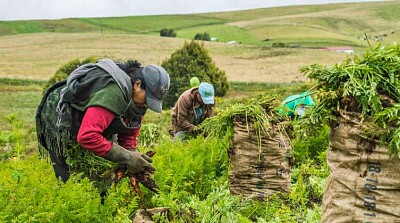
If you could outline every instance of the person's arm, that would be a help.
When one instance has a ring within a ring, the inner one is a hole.
[[[144,154],[142,154],[138,151],[130,151],[117,144],[113,144],[105,139],[102,135],[102,133],[109,125],[115,117],[115,114],[108,110],[102,107],[93,106],[87,109],[78,133],[78,141],[81,146],[91,151],[95,154],[103,157],[111,161],[126,165],[130,173],[141,173],[145,171],[155,172],[155,168],[151,164],[152,160]]]
[[[95,154],[99,156],[105,157],[108,153],[112,147],[112,143],[104,138],[102,135],[103,131],[108,127],[116,115],[112,112],[105,108],[98,106],[88,107],[84,116],[78,133],[77,140],[80,145],[85,148],[91,151]]]
[[[118,134],[118,142],[122,147],[131,149],[132,148],[137,148],[137,138],[139,137],[140,133],[141,126],[126,133],[124,133]]]
[[[188,115],[189,111],[191,108],[192,103],[188,103],[183,100],[178,100],[177,105],[177,126],[186,130],[187,131],[192,131],[195,126],[195,125],[189,122],[188,119]]]

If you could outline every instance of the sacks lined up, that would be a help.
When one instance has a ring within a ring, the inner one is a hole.
[[[256,130],[251,123],[247,123],[244,121],[233,121],[234,131],[234,136],[230,147],[229,154],[230,171],[229,176],[229,188],[231,193],[255,198],[262,200],[275,193],[279,192],[286,193],[290,193],[290,168],[289,161],[291,158],[291,147],[289,139],[281,126],[277,125],[273,125],[269,129],[269,134]]]
[[[374,140],[364,134],[366,129],[372,130],[367,121],[361,119],[358,113],[346,112],[342,110],[337,118],[337,122],[331,130],[329,140],[330,144],[327,156],[327,161],[331,172],[328,178],[323,200],[323,211],[322,222],[330,223],[353,222],[389,223],[400,223],[400,160],[397,155],[390,157],[387,148],[387,144],[382,144],[378,138]]]

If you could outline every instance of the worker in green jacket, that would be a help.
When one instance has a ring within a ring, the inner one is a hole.
[[[117,62],[105,58],[96,62],[80,66],[69,75],[67,80],[56,83],[47,90],[38,108],[36,116],[36,123],[38,140],[41,146],[41,151],[50,156],[56,176],[65,182],[69,179],[72,166],[68,164],[66,155],[73,146],[79,146],[97,156],[126,167],[129,174],[136,174],[155,171],[151,158],[139,152],[137,148],[137,142],[143,118],[148,108],[156,112],[162,113],[162,102],[166,95],[170,85],[169,75],[165,69],[156,65],[149,65],[142,67],[137,61]],[[112,140],[115,135],[118,141]]]
[[[299,117],[303,117],[308,107],[312,106],[316,105],[315,104],[311,96],[310,92],[307,91],[297,95],[292,95],[288,97],[282,101],[280,110],[278,111],[282,114],[285,112],[288,117],[292,118]]]

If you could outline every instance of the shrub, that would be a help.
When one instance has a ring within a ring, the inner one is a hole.
[[[123,184],[117,185],[115,189],[110,190],[103,198],[104,204],[101,203],[101,195],[87,178],[83,179],[79,176],[72,175],[70,179],[67,183],[58,182],[55,177],[53,171],[49,162],[34,155],[23,159],[15,158],[9,161],[1,161],[0,170],[1,177],[0,182],[0,222],[129,222],[129,215],[135,212],[138,206],[137,199],[132,199],[127,183]]]
[[[23,120],[19,118],[14,114],[12,114],[6,117],[5,117],[10,125],[12,130],[4,130],[0,131],[0,161],[4,159],[15,157],[20,158],[24,157],[26,152],[32,152],[26,146],[31,139],[28,131],[25,127]]]
[[[168,108],[172,107],[182,92],[183,92],[189,88],[189,81],[191,77],[196,76],[203,82],[211,83],[214,87],[216,96],[224,96],[229,87],[225,73],[218,68],[203,45],[195,41],[189,42],[191,43],[185,42],[183,47],[172,54],[170,59],[168,59],[162,62],[161,66],[167,70],[171,78],[171,85],[168,93],[164,101],[164,108]]]
[[[63,80],[67,79],[68,75],[78,67],[87,63],[92,63],[96,62],[96,61],[101,58],[93,57],[88,57],[82,60],[78,59],[76,59],[72,60],[67,63],[59,68],[56,72],[49,80],[44,87],[44,89],[43,93],[51,86],[56,83]]]
[[[163,28],[165,29],[161,29],[160,32],[160,36],[165,37],[176,37],[177,34],[176,33],[173,29],[169,29]]]
[[[194,37],[194,40],[199,40],[210,41],[211,39],[210,34],[206,32],[202,34],[201,33],[197,33]]]
[[[284,48],[286,46],[285,43],[279,42],[274,42],[272,45],[272,47],[277,48]]]

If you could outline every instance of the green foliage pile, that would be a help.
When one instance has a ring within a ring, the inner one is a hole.
[[[59,68],[56,72],[49,80],[44,87],[43,93],[51,86],[56,83],[63,80],[67,79],[70,73],[80,66],[89,63],[94,63],[100,58],[94,57],[88,57],[84,59],[75,59],[70,61]]]
[[[203,33],[196,33],[194,37],[194,40],[198,40],[209,41],[211,40],[211,35],[210,37],[209,33],[205,32]]]
[[[259,98],[254,98],[250,100],[245,103],[238,103],[231,106],[221,111],[218,111],[217,115],[211,118],[206,119],[200,126],[203,132],[206,133],[209,138],[214,137],[222,139],[225,138],[229,141],[233,138],[233,122],[235,119],[239,120],[243,120],[247,123],[252,123],[254,128],[260,133],[268,134],[268,127],[270,127],[272,123],[280,121],[278,120],[283,120],[283,118],[279,113],[277,109],[279,105],[278,101],[275,97],[267,96],[263,96]]]
[[[71,167],[70,171],[75,174],[79,174],[92,180],[94,185],[101,191],[106,191],[111,186],[114,173],[114,169],[119,165],[109,161],[101,157],[95,155],[90,151],[81,147],[78,143],[72,143],[68,149],[64,150],[64,154],[67,159],[66,162]],[[142,148],[147,149],[152,148],[157,145],[160,139],[160,135],[157,124],[143,124],[141,128],[138,143],[139,148],[142,152]]]
[[[64,149],[63,154],[65,155],[67,164],[70,166],[70,173],[74,174],[78,174],[89,179],[93,181],[94,186],[101,191],[106,191],[111,186],[113,177],[114,171],[118,164],[109,161],[102,157],[97,156],[90,151],[86,149],[81,147],[78,143],[74,143],[67,148],[69,149]]]
[[[225,73],[226,72],[220,70],[215,64],[204,45],[192,40],[191,43],[185,42],[183,47],[172,54],[170,58],[162,62],[161,66],[167,70],[170,75],[171,83],[169,91],[164,101],[164,107],[167,108],[173,107],[178,98],[185,90],[189,89],[189,80],[194,76],[198,77],[203,82],[207,82],[213,85],[216,96],[224,96],[229,87]]]
[[[340,109],[352,112],[360,113],[366,119],[371,119],[372,123],[382,128],[384,132],[376,131],[374,134],[382,139],[383,142],[389,142],[388,147],[391,154],[396,154],[400,156],[400,66],[400,46],[395,45],[391,46],[380,46],[371,49],[359,56],[349,57],[341,63],[330,66],[324,66],[316,64],[301,68],[301,72],[305,74],[310,78],[316,80],[319,87],[317,96],[319,101],[316,106],[312,108],[307,119],[303,119],[307,128],[305,128],[306,132],[311,132],[329,123],[334,120]]]
[[[160,36],[165,37],[176,37],[177,34],[176,33],[174,30],[175,29],[168,29],[164,28],[160,30]]]

